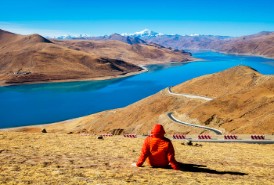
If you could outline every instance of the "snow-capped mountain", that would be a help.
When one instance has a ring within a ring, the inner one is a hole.
[[[231,38],[227,36],[209,35],[202,35],[194,33],[194,34],[183,35],[177,34],[164,34],[149,30],[150,29],[145,29],[134,33],[129,33],[117,34],[117,33],[109,35],[92,37],[86,34],[81,34],[78,36],[68,35],[56,37],[53,39],[66,40],[73,40],[77,39],[82,40],[115,40],[123,42],[131,45],[136,44],[155,44],[159,46],[170,48],[178,50],[189,49],[208,49],[213,48],[221,42]]]
[[[204,36],[196,33],[183,35],[177,34],[165,34],[156,32],[148,29],[144,29],[144,30],[133,33],[123,33],[120,35],[124,36],[128,36],[142,38],[152,38],[162,36],[184,36],[193,37]]]
[[[139,37],[137,38],[144,37],[155,37],[159,36],[164,35],[164,34],[149,30],[150,29],[145,29],[143,30],[138,32],[132,33],[123,33],[120,35],[124,36]]]
[[[81,34],[77,35],[64,35],[52,37],[47,37],[50,38],[61,40],[65,40],[80,39],[87,39],[91,38],[91,36],[87,34]]]
[[[200,36],[200,34],[194,33],[195,34],[185,35],[186,36],[192,36],[190,37]]]
[[[112,34],[108,36],[108,35],[96,37],[91,37],[90,40],[116,40],[124,42],[128,44],[143,44],[147,43],[143,40],[137,37],[125,36],[123,36],[119,34],[115,33],[116,34]]]
[[[83,39],[90,40],[107,40],[113,36],[114,35],[119,35],[124,37],[137,38],[145,40],[150,39],[162,37],[197,37],[195,38],[202,37],[219,37],[220,39],[227,38],[229,37],[224,36],[206,35],[201,35],[196,33],[192,34],[185,35],[175,34],[165,34],[156,32],[148,29],[144,29],[144,30],[133,33],[112,34],[111,35],[99,36],[92,36],[87,34],[73,35],[64,35],[52,37],[45,37],[50,39],[51,38],[61,40]],[[109,39],[112,40],[116,40],[114,39]]]

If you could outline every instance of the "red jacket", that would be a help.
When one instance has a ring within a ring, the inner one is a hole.
[[[163,125],[156,124],[152,132],[152,136],[147,137],[144,142],[142,149],[141,154],[137,163],[136,164],[139,168],[144,163],[147,158],[148,158],[148,162],[151,166],[156,167],[166,167],[170,164],[173,169],[178,170],[179,168],[177,161],[175,159],[175,154],[173,146],[170,140],[169,139],[164,137],[165,132],[162,126]]]

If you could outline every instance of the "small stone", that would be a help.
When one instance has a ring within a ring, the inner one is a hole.
[[[190,146],[194,145],[193,144],[191,140],[189,140],[189,142],[188,140],[186,144]]]
[[[44,127],[44,130],[43,128],[41,132],[43,133],[47,133],[46,129]]]
[[[101,139],[102,141],[103,137],[103,135],[102,137],[101,135],[97,137],[97,139]]]
[[[202,146],[201,144],[197,144],[196,142],[195,146],[199,147],[203,147]]]

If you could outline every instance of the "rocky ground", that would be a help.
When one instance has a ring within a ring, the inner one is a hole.
[[[176,153],[176,158],[179,162],[183,163],[182,170],[177,171],[170,169],[160,169],[152,168],[146,165],[143,167],[137,168],[130,165],[138,159],[144,138],[142,137],[131,139],[120,136],[106,137],[102,140],[98,140],[95,135],[40,133],[0,132],[0,184],[274,184],[274,145],[242,144],[220,144],[202,143],[202,146],[196,146],[182,145],[182,141],[174,140],[173,142]]]

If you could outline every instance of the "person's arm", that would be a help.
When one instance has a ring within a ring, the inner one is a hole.
[[[136,164],[137,167],[141,167],[145,161],[148,156],[150,151],[149,150],[149,137],[147,137],[144,142],[142,147],[141,154],[139,158],[137,163]]]
[[[178,163],[175,159],[175,153],[174,148],[171,142],[169,143],[168,154],[168,160],[171,166],[174,170],[179,170],[180,168]]]

